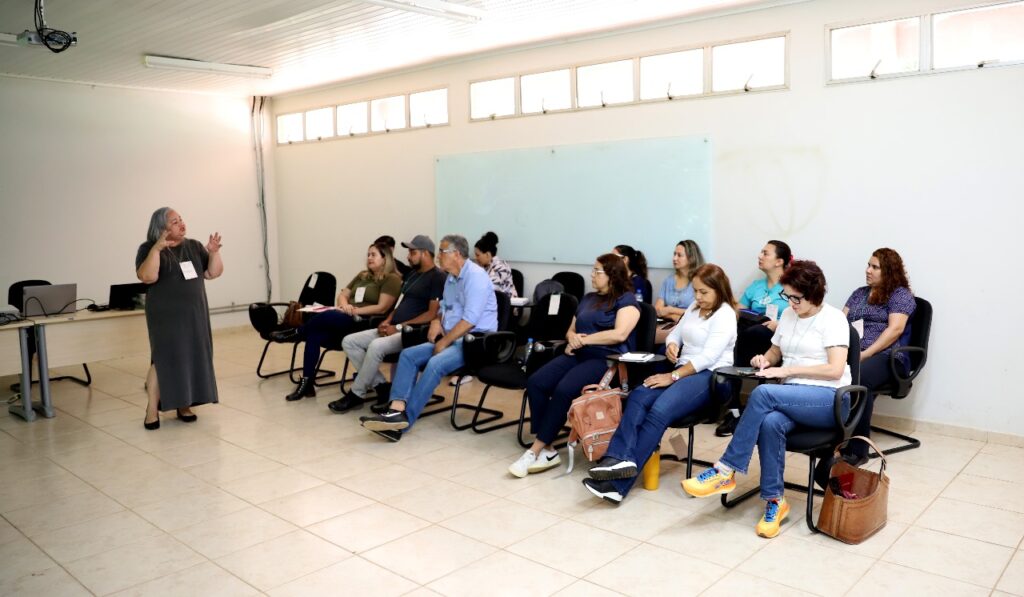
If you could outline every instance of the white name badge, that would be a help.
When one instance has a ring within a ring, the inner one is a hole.
[[[559,313],[560,305],[561,294],[552,294],[549,304],[548,313],[546,313],[550,316],[555,316]]]
[[[196,279],[198,276],[193,263],[190,261],[183,261],[179,264],[185,280],[189,280]]]
[[[778,317],[778,306],[772,303],[766,306],[766,315],[771,321],[776,321]]]
[[[310,277],[308,285],[308,288],[313,289],[315,289],[318,278],[318,274],[317,273],[313,273]]]
[[[851,325],[857,332],[862,339],[864,335],[864,319],[860,319],[855,321]]]
[[[357,303],[363,302],[364,297],[365,295],[366,287],[360,287],[356,289],[354,297],[354,302]]]

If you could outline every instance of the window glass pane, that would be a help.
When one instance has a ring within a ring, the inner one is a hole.
[[[431,91],[410,94],[409,98],[410,106],[410,123],[412,127],[421,127],[448,123],[448,89],[439,89]]]
[[[561,70],[522,76],[520,81],[521,91],[521,109],[524,114],[538,113],[546,111],[567,109],[571,107],[570,88],[570,69]]]
[[[577,68],[577,101],[579,107],[597,106],[630,102],[634,100],[633,70],[633,60],[623,60],[614,62],[587,66]]]
[[[703,49],[685,51],[640,58],[640,99],[652,99],[702,94],[703,90]]]
[[[284,143],[304,141],[303,128],[303,113],[295,113],[278,116],[277,121],[277,129],[278,143]]]
[[[511,115],[515,114],[515,81],[513,77],[508,78],[478,82],[470,85],[471,119],[477,119]]]
[[[361,134],[368,132],[368,102],[359,102],[355,103],[337,106],[337,128],[338,134],[343,136]]]
[[[329,108],[316,109],[305,113],[306,140],[312,140],[333,137],[334,133],[333,110]]]
[[[723,91],[748,89],[785,85],[785,37],[767,39],[716,46],[712,50],[712,91]]]
[[[1008,4],[933,15],[933,26],[934,68],[944,68],[978,64],[983,61],[1024,61],[1024,1]]]
[[[919,71],[919,39],[920,19],[916,17],[907,19],[831,30],[831,80],[867,77],[873,72],[877,75]]]
[[[406,127],[405,112],[405,95],[391,97],[372,100],[371,105],[371,130],[375,132],[389,130],[401,129]]]

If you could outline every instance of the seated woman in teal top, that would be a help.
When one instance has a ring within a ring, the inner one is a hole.
[[[779,316],[788,306],[788,301],[781,297],[782,286],[779,282],[783,272],[792,260],[792,254],[790,248],[785,242],[776,240],[769,240],[761,251],[758,258],[758,268],[765,274],[765,278],[757,280],[749,285],[739,300],[740,307],[754,312],[760,315],[767,315],[770,320],[763,325],[774,333]]]
[[[704,258],[698,244],[693,240],[688,239],[680,241],[676,246],[672,258],[674,273],[666,277],[660,288],[659,297],[655,303],[655,307],[658,317],[667,320],[673,324],[678,321],[694,301],[694,292],[692,284],[692,279],[694,272],[704,265]],[[669,325],[659,327],[656,333],[656,344],[663,344],[674,325]]]

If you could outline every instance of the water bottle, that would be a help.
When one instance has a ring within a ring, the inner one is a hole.
[[[532,338],[528,338],[525,349],[525,353],[523,362],[522,369],[525,372],[528,366],[528,362],[534,348],[533,346],[534,342]]]

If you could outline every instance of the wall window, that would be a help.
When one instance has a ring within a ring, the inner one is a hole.
[[[633,59],[579,67],[576,69],[577,91],[577,107],[590,107],[633,102],[634,96]]]
[[[524,114],[541,113],[556,110],[563,110],[571,108],[570,81],[570,69],[559,70],[522,76],[520,80],[521,92],[521,109]]]
[[[640,100],[663,99],[702,94],[704,90],[703,67],[704,53],[702,48],[692,50],[645,57],[640,59]]]
[[[933,68],[939,69],[1024,60],[1024,2],[1011,3],[966,10],[937,14],[932,17],[933,33]]]
[[[319,140],[325,138],[329,138],[334,136],[334,129],[333,112],[332,108],[323,108],[305,112],[305,136],[306,140]]]
[[[410,118],[410,127],[422,127],[449,123],[448,106],[448,89],[443,89],[409,94]]]
[[[471,119],[481,119],[501,117],[515,114],[515,77],[508,77],[494,80],[477,82],[470,85],[470,95]]]
[[[341,136],[349,136],[368,133],[368,101],[337,106],[337,133]]]
[[[283,144],[295,142],[299,142],[304,140],[303,122],[303,114],[300,113],[282,115],[277,117],[277,129],[278,143]]]
[[[387,131],[406,128],[405,101],[405,95],[400,95],[380,99],[372,100],[370,105],[371,117],[371,131],[376,132]]]
[[[906,19],[835,29],[831,30],[831,79],[835,80],[866,77],[919,71],[920,17]]]
[[[786,65],[786,41],[785,36],[765,39],[714,46],[712,50],[712,92],[744,90],[785,85]]]

